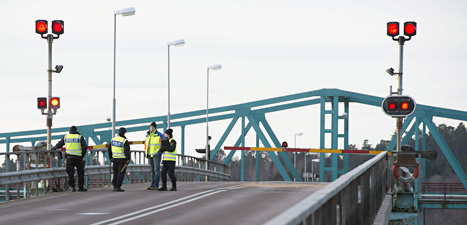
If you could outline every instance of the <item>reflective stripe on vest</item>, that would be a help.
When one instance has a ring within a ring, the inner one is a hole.
[[[80,144],[81,135],[77,134],[69,134],[64,136],[65,145],[66,149],[66,154],[70,155],[81,156],[82,156],[81,143]]]
[[[176,161],[177,155],[177,147],[174,148],[176,149],[172,152],[165,151],[163,155],[163,161]],[[169,142],[171,145],[172,140],[174,140],[172,137],[170,140],[169,138]]]
[[[145,142],[146,150],[145,148],[146,155],[152,156],[156,155],[159,150],[160,150],[161,142],[161,137],[158,135],[156,129],[155,131],[146,136],[146,140]]]
[[[124,144],[128,140],[120,136],[116,136],[118,137],[113,138],[111,142],[112,157],[115,158],[126,158],[126,156],[124,154]]]

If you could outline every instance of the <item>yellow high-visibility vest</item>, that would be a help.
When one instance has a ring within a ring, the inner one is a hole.
[[[177,155],[177,146],[173,152],[165,151],[163,154],[163,161],[176,161]],[[169,143],[171,143],[173,139],[172,137],[170,140],[169,138]]]
[[[120,136],[117,136],[111,140],[111,144],[112,156],[114,158],[126,158],[125,154],[124,153],[124,145],[126,141],[128,140]]]
[[[77,134],[69,134],[64,136],[66,150],[66,154],[70,155],[81,156],[82,156],[81,143],[80,144],[81,135]]]
[[[151,157],[155,156],[160,149],[161,145],[161,137],[158,135],[156,129],[153,133],[152,131],[149,135],[146,135],[145,146],[145,153]]]

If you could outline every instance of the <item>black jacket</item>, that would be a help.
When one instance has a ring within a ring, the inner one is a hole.
[[[82,156],[71,155],[67,155],[67,157],[72,158],[82,159],[86,154],[87,148],[88,147],[86,142],[83,136],[81,136],[80,141],[82,153]],[[53,147],[54,151],[56,149],[60,149],[65,145],[65,141],[64,140],[66,135]],[[69,134],[79,134],[79,132],[75,131],[70,131]]]
[[[162,146],[159,151],[161,154],[165,152],[166,151],[172,152],[176,150],[176,142],[175,140],[171,140],[169,144],[169,146]],[[173,138],[171,137],[167,139]]]
[[[123,146],[125,156],[126,158],[126,160],[131,160],[130,147],[129,141],[127,140],[124,144],[124,148]],[[112,159],[113,158],[112,153],[111,146],[112,148],[111,144],[111,140],[109,143],[108,150],[109,159]],[[124,135],[120,135],[119,133],[119,136],[124,138],[127,139]]]

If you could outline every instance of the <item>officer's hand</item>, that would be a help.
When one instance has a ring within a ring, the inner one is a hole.
[[[111,162],[115,162],[114,161],[113,157],[112,159],[110,159]]]

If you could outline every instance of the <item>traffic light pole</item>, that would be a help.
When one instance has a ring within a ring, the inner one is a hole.
[[[53,39],[54,39],[52,34],[48,34],[47,36],[48,48],[48,96],[49,102],[52,97],[52,47]],[[47,119],[47,150],[51,150],[51,134],[52,124],[53,114],[51,110],[51,106],[52,105],[48,104]]]
[[[398,88],[398,92],[397,90],[398,95],[402,95],[402,89],[403,91],[402,85],[403,77],[403,48],[405,41],[405,37],[403,36],[399,36],[398,41],[400,47],[399,62],[399,68],[398,77],[399,81]],[[396,152],[400,152],[401,150],[401,135],[402,125],[403,119],[399,116],[396,121],[397,135],[397,141]]]

